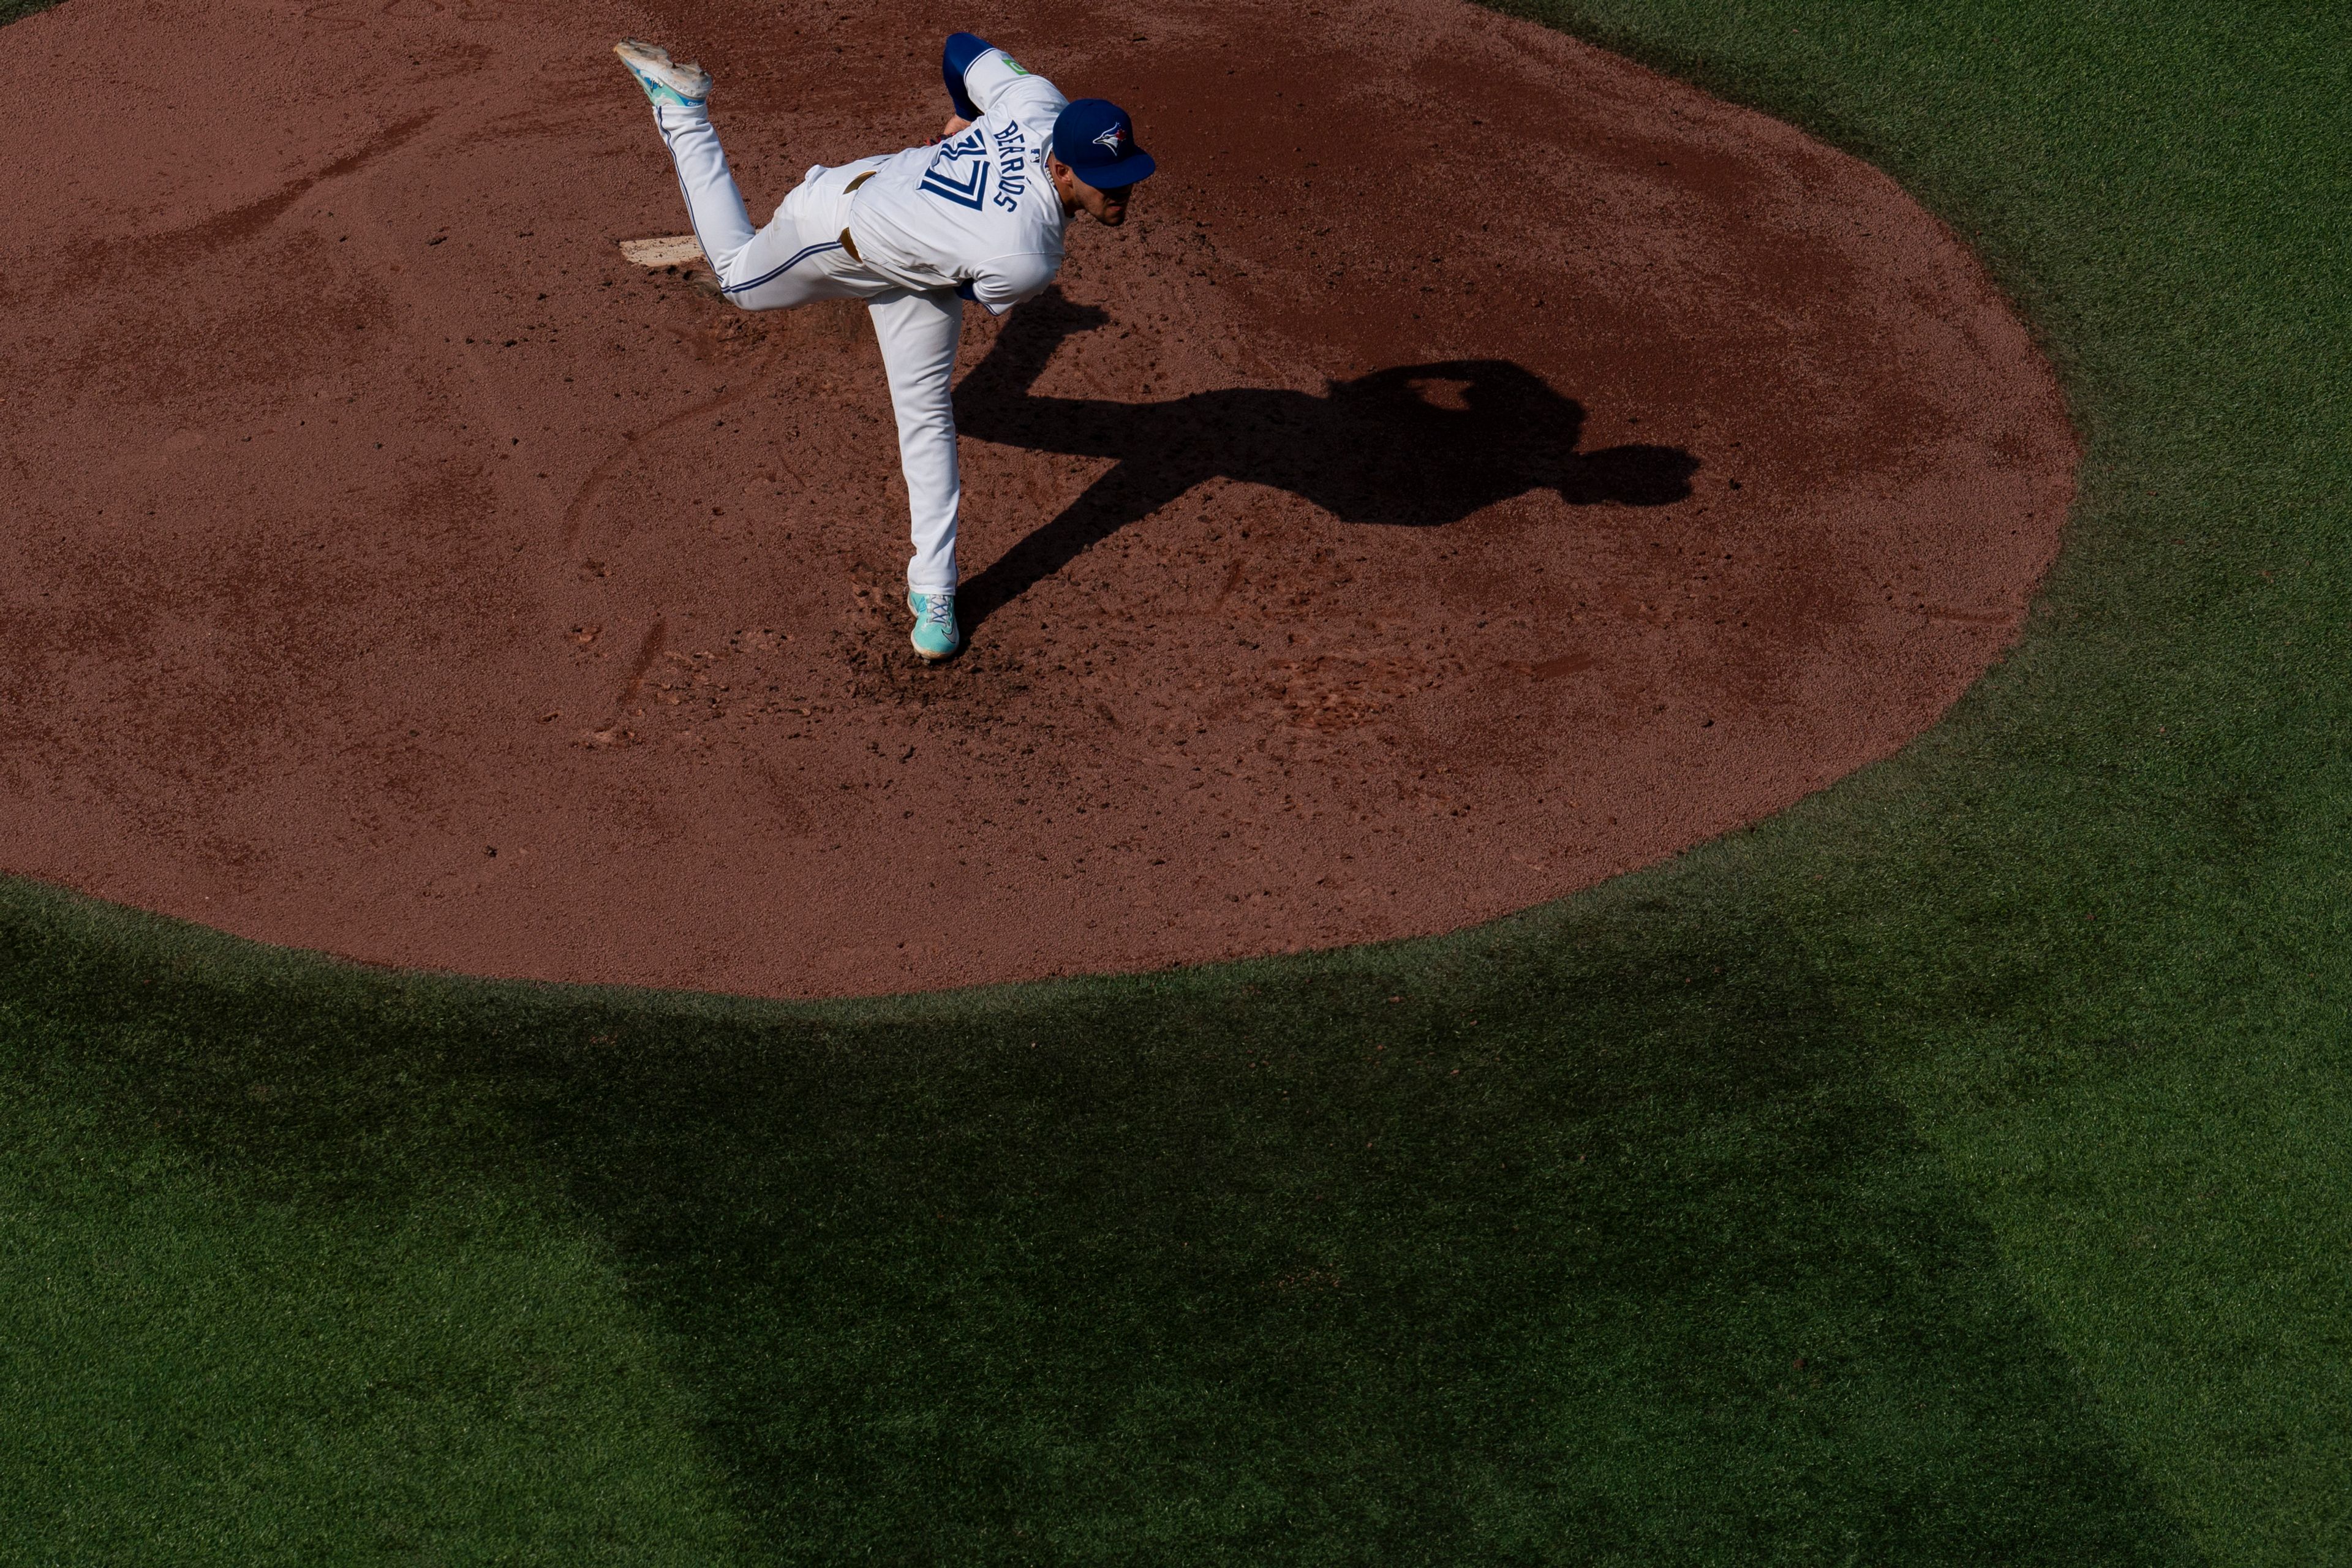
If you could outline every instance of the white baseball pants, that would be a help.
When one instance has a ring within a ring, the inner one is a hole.
[[[911,291],[869,272],[840,244],[851,205],[850,182],[887,160],[887,153],[832,168],[813,166],[766,226],[755,231],[706,111],[665,105],[655,115],[674,160],[693,228],[727,298],[745,310],[785,309],[822,300],[865,300],[882,353],[898,433],[903,476],[909,494],[912,552],[908,574],[908,588],[925,594],[953,592],[958,583],[955,547],[961,485],[950,390],[963,303],[951,290]]]

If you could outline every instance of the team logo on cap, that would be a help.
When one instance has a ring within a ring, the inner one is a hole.
[[[1129,135],[1125,125],[1115,123],[1092,139],[1093,143],[1104,146],[1114,157],[1121,153],[1121,142]]]

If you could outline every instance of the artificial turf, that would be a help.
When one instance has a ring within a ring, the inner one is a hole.
[[[2352,1025],[2345,446],[2349,18],[2299,8],[1789,0],[1585,0],[1548,18],[1791,119],[1880,163],[1974,240],[2058,363],[2088,452],[2065,552],[2021,646],[1927,738],[1769,824],[1558,905],[1454,938],[1162,975],[808,1008],[397,976],[269,951],[18,883],[0,887],[0,1559],[36,1562],[2333,1562],[2352,1556]]]

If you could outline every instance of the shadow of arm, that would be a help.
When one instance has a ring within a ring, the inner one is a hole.
[[[1013,310],[986,354],[960,382],[953,397],[959,432],[1001,444],[1080,455],[1121,456],[1130,410],[1123,405],[1089,400],[1038,397],[1030,390],[1065,339],[1107,323],[1110,318],[1101,310],[1072,304],[1055,287]]]
[[[1689,452],[1678,447],[1631,444],[1578,455],[1559,485],[1559,493],[1570,505],[1611,501],[1637,506],[1663,506],[1688,499],[1692,493],[1691,479],[1701,465]]]
[[[1056,285],[1011,312],[984,358],[964,378],[963,385],[976,396],[1000,400],[1023,399],[1066,338],[1107,324],[1111,318],[1098,308],[1078,306],[1066,299]]]
[[[1014,600],[1122,527],[1143,519],[1182,494],[1191,482],[1171,468],[1142,468],[1124,461],[1102,475],[1054,519],[1031,532],[959,589],[958,599],[969,626],[977,625],[996,609]]]

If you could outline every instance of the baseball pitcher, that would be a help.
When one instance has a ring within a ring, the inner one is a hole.
[[[953,109],[939,142],[831,167],[813,166],[764,228],[754,230],[707,112],[712,79],[696,64],[675,64],[665,50],[631,39],[614,49],[646,94],[676,166],[695,234],[727,298],[746,310],[770,310],[845,297],[866,300],[886,365],[910,506],[913,552],[908,576],[914,652],[929,661],[945,658],[958,647],[956,537],[960,485],[950,384],[965,300],[999,315],[1045,289],[1059,271],[1068,226],[1080,211],[1108,226],[1123,223],[1132,186],[1153,172],[1153,160],[1134,144],[1130,117],[1107,100],[1066,100],[1059,90],[976,36],[959,32],[945,42],[941,71]]]

